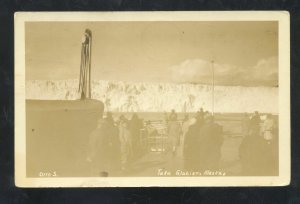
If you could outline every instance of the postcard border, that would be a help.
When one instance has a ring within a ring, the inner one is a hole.
[[[16,12],[15,15],[15,116],[15,184],[19,187],[137,187],[158,186],[163,187],[178,186],[284,186],[290,183],[291,168],[290,143],[290,47],[290,17],[288,11],[202,11],[200,12]],[[25,22],[31,22],[33,21],[45,22],[50,21],[154,21],[278,21],[279,25],[279,84],[279,164],[279,176],[265,177],[245,177],[241,176],[231,177],[113,177],[102,178],[97,177],[49,178],[26,178],[26,134],[25,101]],[[137,14],[140,17],[136,18]]]

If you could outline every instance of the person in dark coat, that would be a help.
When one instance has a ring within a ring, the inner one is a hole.
[[[196,170],[196,163],[198,159],[197,157],[199,149],[198,142],[199,133],[201,129],[202,124],[195,118],[192,118],[190,121],[190,125],[185,137],[184,142],[184,148],[183,152],[184,158],[184,168],[187,170]]]
[[[87,161],[91,163],[91,172],[92,176],[108,176],[108,172],[110,171],[110,160],[109,156],[107,156],[108,152],[110,152],[109,143],[109,137],[106,136],[109,135],[109,131],[108,124],[106,120],[102,118],[100,118],[97,125],[96,129],[92,131],[92,132],[89,137],[88,150]]]
[[[185,153],[187,161],[187,168],[197,171],[212,170],[218,170],[220,160],[221,156],[221,146],[223,142],[222,126],[218,125],[219,124],[214,123],[214,118],[211,116],[207,116],[203,122],[200,117],[195,124],[190,126],[190,128],[187,134],[185,149]]]
[[[120,145],[119,132],[118,128],[115,124],[114,120],[111,113],[109,112],[107,112],[107,116],[105,120],[106,120],[107,124],[107,131],[108,133],[107,138],[108,136],[109,151],[107,154],[109,158],[110,162],[110,168],[113,172],[119,170],[121,167],[121,149]]]
[[[170,114],[168,118],[168,121],[173,120],[175,118],[177,118],[177,114],[174,109],[172,109]]]
[[[223,142],[223,130],[222,126],[216,123],[215,124],[214,118],[213,116],[209,116],[206,120],[203,128],[201,133],[203,138],[201,147],[202,147],[204,151],[203,151],[202,155],[204,156],[202,161],[204,161],[203,164],[203,168],[213,170],[218,170],[219,165],[221,157],[221,146]]]
[[[261,121],[260,116],[258,112],[259,111],[255,111],[255,112],[250,121],[250,131],[252,135],[254,134],[259,135],[260,133],[260,125]]]
[[[261,120],[258,112],[256,111],[254,115],[252,117],[250,121],[250,128],[249,133],[243,140],[241,145],[240,146],[240,158],[242,166],[242,174],[245,175],[257,176],[262,174],[262,168],[261,168],[264,164],[264,159],[260,159],[264,157],[263,152],[264,140],[262,136],[260,134],[260,124]]]
[[[140,142],[140,131],[143,127],[142,121],[141,121],[136,113],[134,113],[129,123],[129,128],[131,135],[132,139],[133,157],[132,159],[134,159],[138,157],[140,152],[140,150],[139,148],[141,143]]]
[[[205,113],[203,109],[204,108],[200,108],[200,109],[201,110],[197,111],[196,118],[199,120],[204,120]]]

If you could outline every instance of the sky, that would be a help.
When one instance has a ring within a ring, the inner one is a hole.
[[[212,80],[212,66],[214,69],[215,85],[248,86],[278,86],[278,22],[213,22],[26,22],[25,27],[25,40],[26,80],[36,80],[75,79],[79,78],[81,50],[81,40],[85,29],[89,28],[92,32],[93,37],[92,52],[92,80],[111,80],[178,83],[194,83],[209,84]]]

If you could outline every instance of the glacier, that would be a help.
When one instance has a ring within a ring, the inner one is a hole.
[[[203,84],[188,84],[166,83],[113,81],[105,80],[94,80],[91,82],[92,88],[92,98],[104,102],[107,111],[120,112],[168,112],[174,109],[178,112],[193,112],[198,111],[201,107],[205,110],[212,111],[212,86]],[[265,113],[278,113],[278,87],[262,87],[226,86],[214,86],[214,111],[222,113],[237,113],[258,111]],[[26,99],[37,100],[76,100],[80,98],[80,94],[78,91],[78,79],[69,79],[67,80],[26,80],[25,84],[26,90]]]

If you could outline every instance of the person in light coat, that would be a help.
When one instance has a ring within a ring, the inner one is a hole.
[[[127,120],[125,119],[120,121],[119,130],[119,135],[121,147],[121,156],[122,170],[124,170],[128,167],[130,159],[131,159],[132,155],[132,138],[129,128],[129,124]]]
[[[171,145],[173,156],[175,156],[177,148],[177,147],[179,144],[180,140],[180,136],[182,133],[181,124],[177,121],[177,117],[175,114],[170,117],[170,120],[168,124],[168,135]]]
[[[263,136],[265,140],[266,140],[269,144],[272,139],[273,137],[274,119],[273,121],[271,114],[269,114],[266,119],[263,123]]]

